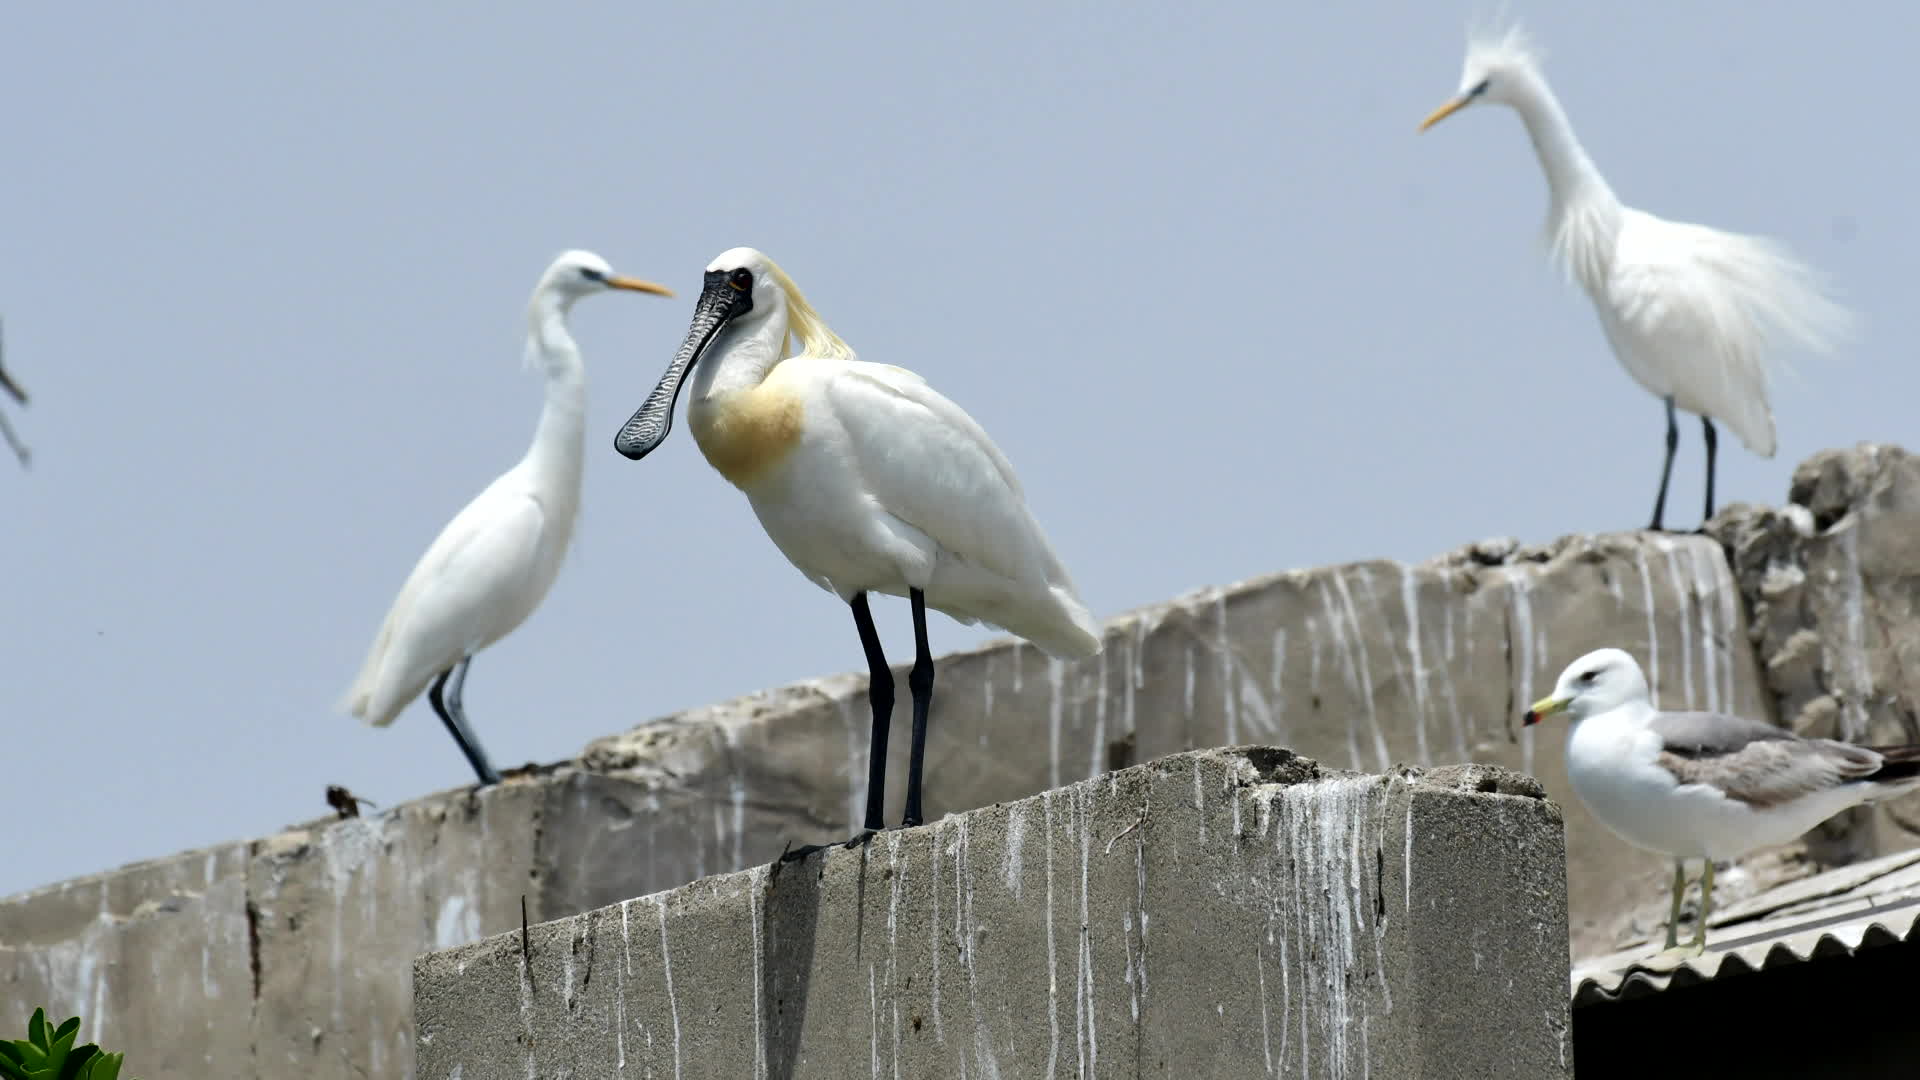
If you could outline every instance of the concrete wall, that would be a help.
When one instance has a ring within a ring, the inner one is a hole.
[[[1558,810],[1528,777],[1481,767],[1339,776],[1279,749],[1247,748],[1185,754],[880,838],[859,851],[837,847],[794,864],[755,867],[423,958],[414,967],[421,1077],[469,1080],[534,1076],[916,1077],[1071,1076],[1549,1077],[1570,1075],[1562,838]]]
[[[935,815],[1028,796],[1105,770],[1194,747],[1251,742],[1281,744],[1340,767],[1382,772],[1395,762],[1489,761],[1535,774],[1566,812],[1573,952],[1592,954],[1663,920],[1666,866],[1600,830],[1566,788],[1558,729],[1513,730],[1518,714],[1581,651],[1616,644],[1641,656],[1661,704],[1783,716],[1798,729],[1900,740],[1920,704],[1920,463],[1894,447],[1866,447],[1820,454],[1795,473],[1794,504],[1778,510],[1728,508],[1706,536],[1574,536],[1537,548],[1487,541],[1415,566],[1382,561],[1274,575],[1110,619],[1106,654],[1068,666],[1006,641],[942,659],[929,749],[928,810]],[[516,927],[523,893],[535,920],[570,915],[770,860],[787,842],[842,838],[865,800],[865,677],[835,675],[664,718],[589,745],[578,760],[483,791],[440,793],[369,819],[309,826],[67,882],[0,901],[0,1013],[46,1005],[82,1014],[105,1045],[149,1047],[204,1077],[411,1075],[410,957]],[[1913,843],[1896,808],[1853,815],[1830,828],[1815,853],[1841,859]],[[1805,867],[1775,856],[1721,877],[1730,889],[1764,886]],[[907,739],[896,737],[890,820],[898,820]]]

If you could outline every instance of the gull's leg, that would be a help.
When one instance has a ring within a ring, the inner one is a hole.
[[[1706,453],[1705,515],[1702,522],[1702,528],[1712,518],[1714,511],[1714,486],[1717,443],[1717,434],[1712,419],[1702,416]]]
[[[1696,953],[1705,952],[1708,920],[1712,906],[1713,895],[1714,863],[1709,856],[1704,860],[1704,867],[1701,884],[1701,903],[1692,951]]]
[[[1683,858],[1675,858],[1670,913],[1666,931],[1665,948],[1671,950],[1677,946],[1677,923],[1680,916],[1685,883]]]
[[[1649,528],[1653,531],[1663,531],[1664,508],[1679,437],[1673,397],[1664,398],[1667,423],[1665,459],[1653,517]]]
[[[429,690],[429,701],[484,785],[498,784],[500,780],[466,721],[461,700],[461,693],[471,657],[467,657],[438,677]],[[452,685],[443,698],[443,690],[451,677]]]

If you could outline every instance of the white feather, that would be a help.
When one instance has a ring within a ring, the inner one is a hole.
[[[806,577],[846,600],[865,590],[903,596],[916,587],[925,591],[927,605],[965,622],[982,622],[1020,635],[1054,656],[1079,659],[1101,650],[1100,630],[1031,513],[1010,463],[973,419],[910,370],[851,359],[843,344],[830,355],[814,355],[803,333],[801,355],[777,360],[788,331],[785,275],[759,275],[780,284],[756,287],[754,314],[735,325],[696,370],[688,416],[711,461],[728,456],[716,442],[730,409],[745,411],[744,401],[797,403],[801,419],[798,432],[774,462],[740,483],[771,540]],[[771,261],[747,248],[721,257],[743,263],[763,272]]]
[[[555,581],[573,533],[580,501],[586,392],[584,364],[564,321],[573,301],[611,287],[665,293],[660,287],[614,276],[602,258],[587,252],[569,251],[558,258],[543,275],[529,306],[530,331],[524,355],[546,372],[546,399],[532,443],[522,460],[491,483],[446,525],[405,581],[340,707],[371,724],[386,726],[439,675],[513,631],[533,612]]]
[[[1832,348],[1851,329],[1852,315],[1827,296],[1817,276],[1771,240],[1667,220],[1624,205],[1587,155],[1540,68],[1542,54],[1516,26],[1503,31],[1477,30],[1471,38],[1455,108],[1476,102],[1508,105],[1519,113],[1545,173],[1551,195],[1545,237],[1553,259],[1592,298],[1615,356],[1638,383],[1658,398],[1672,397],[1677,407],[1724,423],[1755,453],[1770,457],[1777,448],[1770,402],[1768,365],[1787,344],[1822,352]]]

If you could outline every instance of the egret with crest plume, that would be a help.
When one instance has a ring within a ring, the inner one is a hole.
[[[1522,723],[1530,726],[1558,713],[1570,718],[1564,767],[1576,794],[1600,822],[1631,845],[1675,858],[1666,948],[1675,951],[1687,857],[1703,859],[1702,899],[1691,953],[1704,950],[1713,889],[1714,862],[1793,840],[1820,822],[1855,805],[1903,794],[1920,786],[1920,745],[1869,747],[1831,740],[1807,738],[1765,722],[1714,712],[1660,712],[1653,707],[1644,673],[1631,655],[1614,647],[1583,655],[1564,670],[1551,696],[1533,704]]]
[[[386,726],[431,683],[428,700],[484,784],[500,780],[466,721],[460,694],[472,656],[516,628],[539,604],[554,582],[571,538],[580,501],[586,397],[585,371],[581,354],[565,324],[572,305],[581,298],[613,289],[672,296],[663,286],[614,274],[605,260],[589,251],[568,251],[557,258],[541,277],[530,302],[526,358],[545,374],[545,402],[530,448],[520,462],[496,479],[448,523],[407,578],[342,706],[351,714],[377,726]]]
[[[1518,27],[1471,36],[1458,94],[1424,119],[1421,131],[1471,104],[1505,104],[1519,113],[1546,175],[1550,200],[1545,237],[1554,261],[1590,295],[1614,355],[1640,385],[1664,402],[1667,423],[1664,464],[1650,528],[1660,530],[1678,439],[1675,408],[1701,416],[1706,450],[1706,517],[1713,516],[1716,420],[1727,425],[1752,452],[1770,458],[1777,449],[1766,364],[1773,349],[1789,341],[1814,350],[1828,350],[1852,318],[1824,294],[1813,272],[1769,239],[1665,220],[1622,203],[1582,147],[1541,70],[1541,56]]]
[[[926,607],[1010,631],[1058,658],[1086,658],[1101,651],[1100,631],[1032,515],[1011,465],[976,422],[917,375],[902,368],[862,361],[822,320],[787,275],[766,254],[745,247],[727,250],[708,265],[688,335],[660,382],[616,438],[616,449],[630,459],[642,459],[667,437],[683,380],[692,386],[687,421],[707,462],[745,494],[770,539],[807,578],[850,604],[870,672],[871,738],[865,836],[883,828],[883,792],[894,682],[870,614],[869,592],[906,596],[910,602],[917,657],[909,675],[913,720],[903,824],[922,824],[922,770],[935,667],[927,641]]]

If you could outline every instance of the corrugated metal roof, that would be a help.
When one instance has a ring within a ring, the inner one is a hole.
[[[1621,952],[1583,960],[1571,971],[1572,1007],[1642,997],[1673,988],[1833,956],[1847,956],[1865,948],[1920,938],[1920,848],[1784,884],[1713,913],[1707,951],[1674,967],[1652,963],[1662,944],[1652,941]]]

